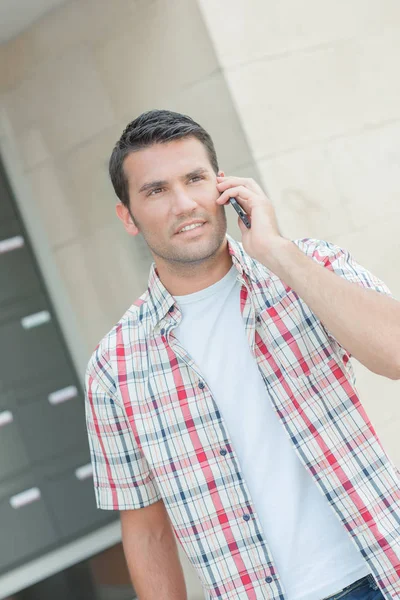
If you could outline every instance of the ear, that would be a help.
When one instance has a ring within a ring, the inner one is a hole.
[[[128,209],[122,202],[118,202],[116,206],[116,213],[118,217],[121,221],[127,233],[134,236],[140,234],[139,230],[137,226],[133,220],[130,213]]]

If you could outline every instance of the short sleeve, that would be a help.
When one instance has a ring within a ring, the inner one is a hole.
[[[349,251],[330,242],[307,238],[293,241],[303,252],[325,267],[349,281],[357,284],[363,287],[372,289],[376,291],[387,295],[392,296],[391,292],[386,284],[357,262]]]
[[[356,261],[349,251],[330,242],[308,238],[293,241],[306,255],[307,255],[320,264],[348,281],[389,296],[393,297],[392,293],[385,283]],[[329,331],[326,330],[329,336],[338,343]]]
[[[143,454],[137,445],[124,410],[116,401],[114,397],[99,383],[98,378],[94,378],[89,362],[85,377],[85,401],[86,421],[93,472],[93,476],[96,501],[98,508],[109,510],[122,510],[143,508],[157,501],[161,498],[155,479]]]

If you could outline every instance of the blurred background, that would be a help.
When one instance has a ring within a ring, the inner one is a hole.
[[[143,242],[126,234],[115,214],[116,199],[108,179],[107,164],[112,148],[127,123],[144,111],[164,107],[190,115],[209,131],[215,143],[220,167],[227,174],[254,177],[268,193],[275,206],[282,233],[289,238],[313,237],[334,242],[350,250],[358,261],[383,280],[400,300],[400,107],[400,5],[397,0],[279,0],[0,0],[0,431],[0,598],[19,600],[47,599],[126,600],[134,598],[122,552],[118,514],[95,510],[83,412],[82,384],[85,366],[96,345],[146,287],[151,258]],[[361,398],[385,448],[396,464],[400,466],[400,384],[370,372],[354,361]],[[181,554],[190,600],[203,598],[198,578]],[[227,211],[230,234],[240,240],[234,211]]]

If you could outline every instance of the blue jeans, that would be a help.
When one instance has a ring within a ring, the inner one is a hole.
[[[371,574],[369,574],[350,585],[344,588],[339,592],[323,600],[340,600],[338,599],[347,600],[384,600],[384,596],[383,596]]]

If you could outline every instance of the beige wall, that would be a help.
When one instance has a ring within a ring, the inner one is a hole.
[[[400,299],[400,227],[400,114],[398,65],[400,53],[400,8],[397,0],[360,0],[332,2],[285,0],[278,2],[259,0],[136,0],[71,0],[0,49],[0,142],[11,180],[76,364],[81,375],[91,350],[145,287],[150,259],[140,242],[126,235],[115,215],[115,199],[107,174],[107,163],[112,147],[128,121],[149,108],[167,108],[190,114],[208,129],[215,141],[221,167],[227,172],[255,177],[269,193],[275,205],[283,234],[290,237],[319,237],[348,247],[359,261],[383,279]],[[384,379],[356,365],[363,401],[391,457],[400,465],[400,448],[397,434],[400,424],[399,383]],[[197,581],[183,558],[193,599],[200,594]],[[237,236],[234,213],[230,210],[230,232]]]

